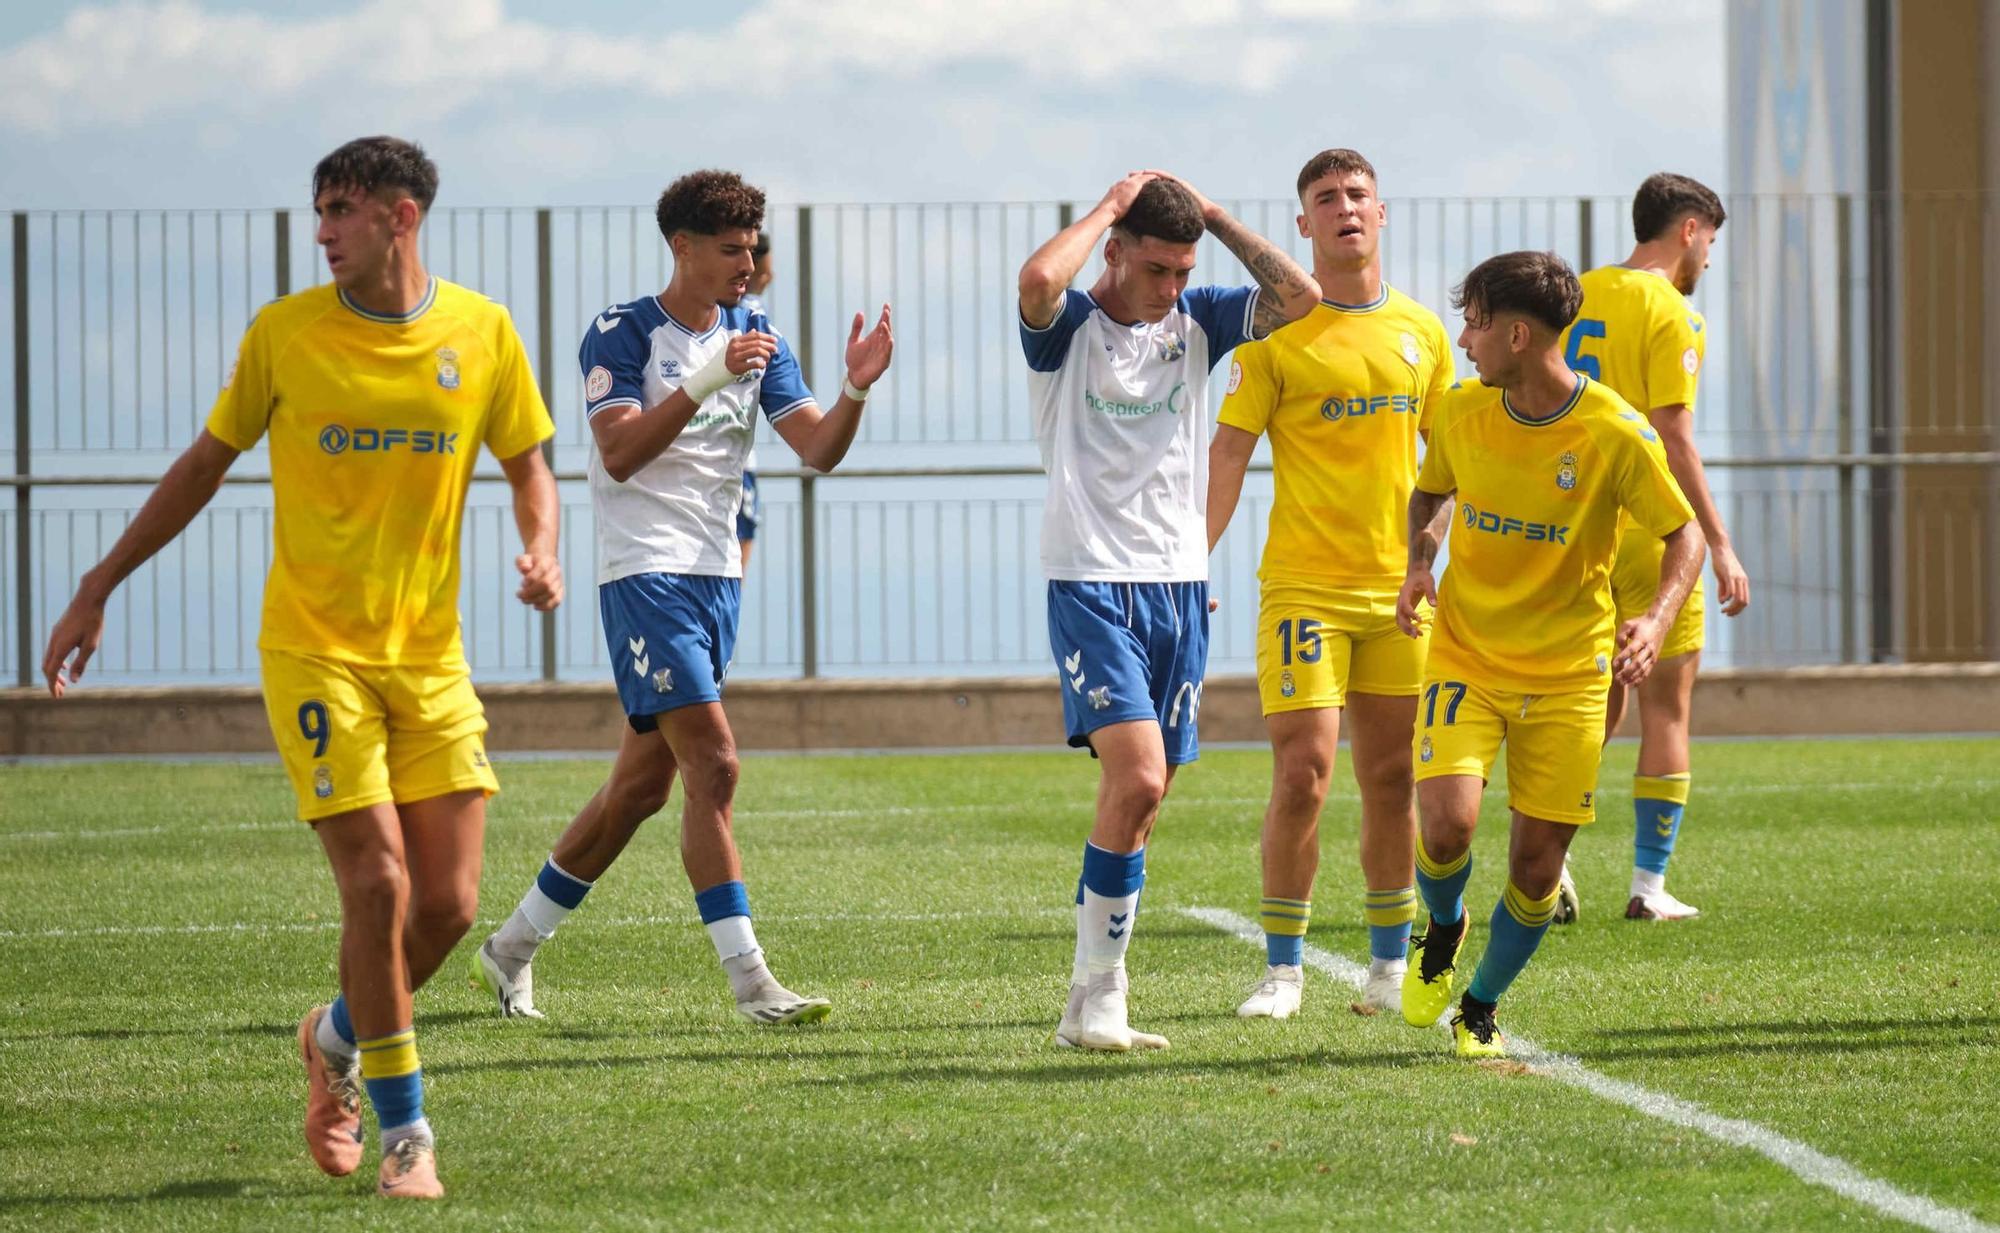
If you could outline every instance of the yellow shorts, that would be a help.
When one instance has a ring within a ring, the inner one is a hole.
[[[1644,614],[1657,592],[1664,549],[1663,541],[1637,528],[1629,528],[1621,535],[1612,574],[1613,595],[1617,619],[1620,623]],[[1704,642],[1704,597],[1702,579],[1698,576],[1679,614],[1663,639],[1658,658],[1663,660],[1702,649]]]
[[[473,788],[491,796],[499,788],[482,746],[487,723],[465,667],[449,670],[403,666],[372,666],[284,651],[264,650],[262,656],[263,694],[276,743],[299,802],[299,817],[308,821],[385,802],[409,803]]]
[[[1414,756],[1415,780],[1467,774],[1487,781],[1503,741],[1506,747],[1509,806],[1527,816],[1554,822],[1583,825],[1595,821],[1594,796],[1603,742],[1607,695],[1603,688],[1542,695],[1488,689],[1472,683],[1427,678],[1419,700]]]
[[[1416,695],[1422,682],[1430,625],[1428,606],[1424,610],[1424,636],[1412,639],[1398,628],[1395,615],[1396,589],[1326,588],[1282,584],[1265,588],[1261,594],[1256,653],[1258,683],[1263,714],[1343,707],[1348,691],[1403,697]]]

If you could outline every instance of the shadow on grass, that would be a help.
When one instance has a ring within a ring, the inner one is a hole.
[[[1567,1051],[1584,1062],[1616,1060],[1682,1060],[1703,1058],[1841,1054],[1916,1049],[1932,1051],[1992,1045],[1991,1029],[2000,1025],[2000,1014],[1984,1016],[1841,1020],[1764,1021],[1696,1026],[1682,1025],[1598,1029],[1591,1034],[1606,1043],[1577,1045]],[[1747,1034],[1769,1039],[1743,1040]]]
[[[168,1182],[150,1191],[128,1193],[88,1194],[0,1195],[0,1210],[109,1205],[137,1204],[176,1200],[248,1200],[263,1202],[275,1199],[306,1198],[328,1194],[325,1185],[295,1186],[274,1185],[265,1180],[240,1178],[206,1178]]]
[[[836,1087],[874,1087],[904,1084],[972,1081],[1033,1083],[1094,1082],[1110,1078],[1140,1079],[1161,1076],[1213,1076],[1272,1077],[1307,1070],[1386,1070],[1431,1065],[1462,1065],[1451,1054],[1437,1050],[1363,1051],[1319,1049],[1300,1053],[1250,1058],[1177,1057],[1172,1051],[1129,1055],[1097,1054],[1071,1050],[1063,1061],[1017,1067],[971,1062],[906,1066],[850,1076],[831,1076],[807,1081],[808,1085]]]
[[[95,1041],[138,1040],[157,1038],[251,1036],[290,1037],[296,1034],[297,1023],[279,1024],[250,1024],[222,1027],[202,1025],[168,1026],[143,1026],[112,1028],[83,1028],[13,1033],[0,1032],[0,1040],[10,1041],[57,1040],[91,1040]]]

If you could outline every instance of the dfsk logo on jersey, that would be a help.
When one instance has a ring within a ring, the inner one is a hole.
[[[319,445],[326,454],[336,456],[346,453],[381,453],[401,450],[416,454],[455,455],[459,433],[428,430],[380,429],[364,427],[350,428],[335,424],[326,426],[319,435]]]

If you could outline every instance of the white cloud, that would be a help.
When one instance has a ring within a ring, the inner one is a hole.
[[[503,0],[368,0],[332,16],[292,20],[204,8],[195,0],[127,0],[116,5],[79,8],[57,28],[0,53],[0,127],[46,136],[191,111],[257,116],[275,104],[305,102],[334,110],[387,97],[425,116],[440,116],[512,92],[609,91],[666,100],[737,88],[750,76],[784,90],[863,76],[909,80],[965,67],[994,66],[1029,87],[1118,94],[1136,78],[1252,96],[1269,92],[1325,48],[1342,49],[1368,28],[1431,27],[1478,18],[1540,23],[1593,18],[1636,8],[1636,0],[1590,0],[1573,8],[1545,0],[1155,0],[1143,9],[1118,0],[769,0],[749,5],[727,26],[708,32],[606,33],[557,25],[509,9]]]

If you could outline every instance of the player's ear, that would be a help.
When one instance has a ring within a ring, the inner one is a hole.
[[[422,220],[422,210],[412,198],[405,196],[397,199],[391,207],[393,228],[396,234],[400,235],[415,232]]]
[[[1301,238],[1311,239],[1311,234],[1309,226],[1308,214],[1301,213],[1296,216],[1296,224],[1298,233]]]
[[[1117,233],[1114,229],[1108,236],[1104,245],[1103,254],[1107,266],[1116,266],[1121,259],[1123,245]]]

